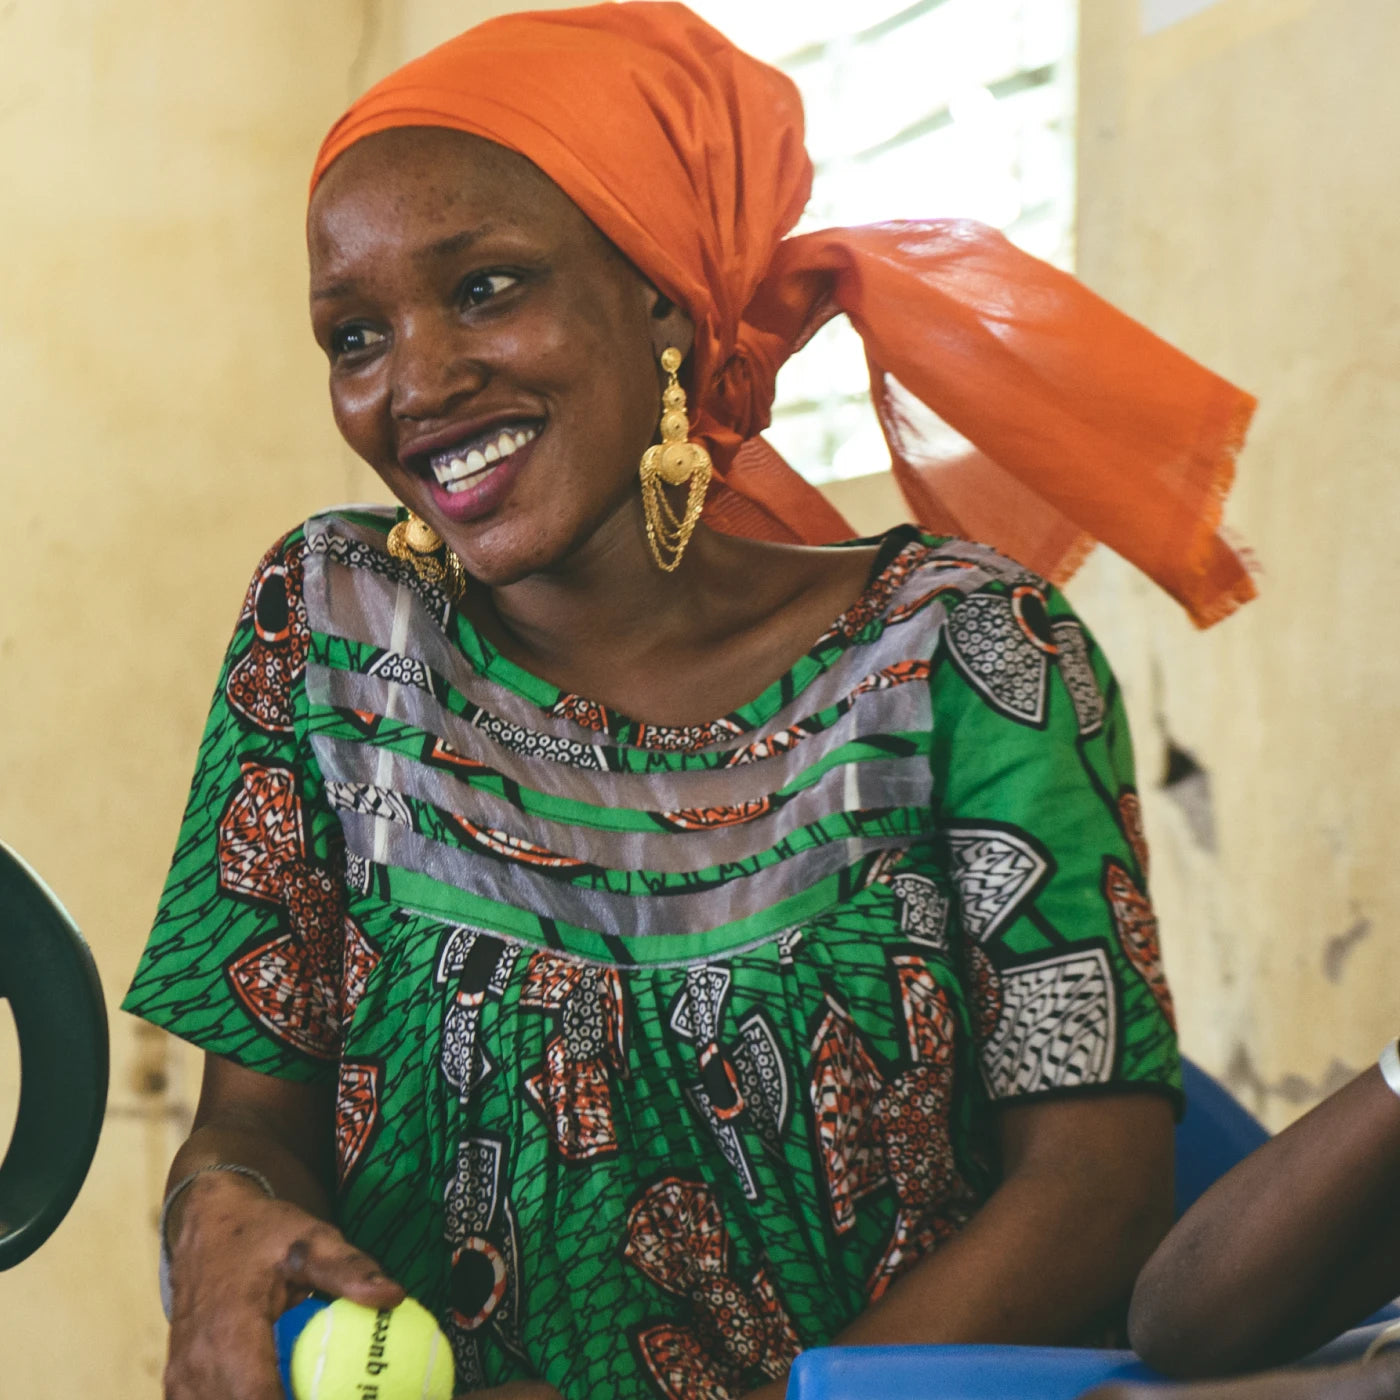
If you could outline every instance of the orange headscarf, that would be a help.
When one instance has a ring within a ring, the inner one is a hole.
[[[800,98],[787,76],[747,55],[679,3],[635,2],[508,15],[487,21],[398,70],[363,95],[331,129],[318,156],[311,188],[339,154],[371,133],[408,126],[446,127],[480,135],[527,157],[553,180],[658,289],[685,309],[697,328],[691,366],[694,435],[707,442],[718,473],[704,517],[719,529],[759,537],[827,543],[853,534],[839,514],[758,435],[769,422],[777,370],[822,322],[844,311],[864,340],[873,394],[905,499],[923,526],[991,543],[1054,581],[1064,579],[1098,539],[1140,567],[1207,626],[1255,594],[1248,573],[1216,529],[1254,400],[1122,315],[1071,277],[1017,249],[996,231],[964,220],[907,221],[786,237],[807,202],[811,183]],[[918,430],[892,380],[970,440],[976,451],[950,462],[921,456]]]

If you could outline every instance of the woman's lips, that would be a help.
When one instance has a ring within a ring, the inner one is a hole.
[[[429,486],[436,508],[445,518],[461,523],[480,518],[496,508],[528,461],[542,429],[537,425],[523,425],[519,428],[503,430],[485,444],[478,443],[466,451],[456,448],[433,456],[429,464]],[[487,447],[494,450],[494,460],[488,460]]]

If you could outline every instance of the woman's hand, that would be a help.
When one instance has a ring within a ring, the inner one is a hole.
[[[171,1256],[172,1295],[170,1349],[165,1378],[166,1400],[285,1400],[276,1367],[273,1325],[280,1314],[314,1289],[379,1308],[395,1306],[405,1295],[367,1256],[352,1247],[328,1220],[332,1207],[326,1184],[332,1177],[333,1110],[330,1086],[301,1084],[256,1073],[209,1055],[193,1133],[175,1158],[170,1177],[171,1186],[198,1172],[173,1202],[166,1223]],[[265,1178],[276,1196],[270,1199],[256,1180],[243,1174],[203,1168],[239,1163]]]
[[[377,1308],[395,1306],[405,1295],[368,1256],[353,1248],[334,1227],[291,1202],[269,1199],[248,1177],[211,1171],[185,1190],[178,1238],[172,1241],[172,1306],[169,1356],[165,1374],[166,1400],[284,1400],[276,1366],[273,1325],[280,1314],[314,1289]]]

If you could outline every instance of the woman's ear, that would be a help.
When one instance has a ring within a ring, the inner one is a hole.
[[[653,288],[648,290],[651,298],[650,317],[654,353],[658,358],[664,349],[673,346],[681,351],[683,357],[688,357],[694,342],[694,329],[692,321],[672,300]]]

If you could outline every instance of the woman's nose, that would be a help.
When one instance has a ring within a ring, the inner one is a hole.
[[[391,366],[390,407],[396,418],[424,421],[447,416],[465,400],[477,394],[490,376],[481,358],[471,354],[458,329],[435,322],[419,323],[401,329],[395,339]]]

